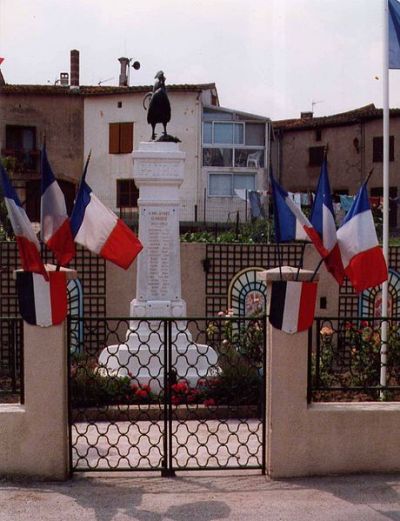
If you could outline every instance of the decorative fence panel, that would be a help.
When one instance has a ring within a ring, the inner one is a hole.
[[[24,402],[23,381],[23,351],[20,347],[23,343],[23,322],[21,318],[4,318],[0,317],[0,333],[1,337],[0,344],[0,393],[1,401],[15,401]]]
[[[382,322],[380,318],[349,317],[345,319],[325,317],[315,319],[313,327],[309,332],[309,358],[308,401],[353,401],[400,400],[400,319],[393,318],[388,321],[388,342],[386,347],[387,353],[386,358],[381,355],[381,326]],[[384,365],[386,369],[386,385],[380,385],[381,369]]]
[[[20,392],[19,386],[22,380],[13,377],[13,370],[19,372],[20,367],[19,362],[22,356],[22,319],[11,342],[10,337],[10,322],[7,317],[19,317],[19,313],[15,281],[13,275],[14,270],[20,267],[16,243],[9,241],[0,241],[0,317],[6,317],[0,321],[0,374],[3,378],[0,382],[0,393],[10,390],[10,378],[13,382],[11,387],[16,389],[16,393]],[[104,260],[77,245],[77,254],[70,266],[78,271],[82,289],[82,296],[83,306],[86,314],[97,316],[105,314],[106,306],[106,272]],[[43,245],[42,252],[42,259],[47,263],[53,263],[54,259],[49,251]],[[12,366],[14,360],[17,367]]]
[[[280,255],[275,244],[207,244],[205,265],[206,267],[206,313],[211,316],[216,315],[218,312],[226,310],[228,306],[228,291],[230,283],[237,273],[246,268],[262,268],[266,270],[278,267],[280,265],[298,266],[302,260],[303,248],[302,244],[285,244],[280,246]]]
[[[82,321],[84,334],[82,348],[70,355],[70,422],[71,458],[73,471],[158,470],[164,475],[172,475],[178,470],[258,469],[265,473],[265,316],[239,319],[226,316],[217,318],[148,319],[88,318],[73,320],[77,326]],[[70,334],[71,345],[75,345],[73,328]],[[105,330],[107,334],[98,336],[98,330]]]

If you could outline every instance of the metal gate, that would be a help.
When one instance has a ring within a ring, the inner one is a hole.
[[[150,319],[133,320],[128,318],[73,318],[69,323],[70,345],[74,347],[69,360],[70,432],[71,471],[159,471],[165,476],[175,475],[175,471],[190,470],[223,470],[258,469],[265,474],[265,330],[265,316],[237,318],[227,315],[214,318]],[[80,344],[74,336],[79,332],[81,340]]]

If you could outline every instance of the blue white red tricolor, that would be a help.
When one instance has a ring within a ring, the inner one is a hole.
[[[3,190],[4,199],[10,221],[15,235],[22,267],[26,271],[38,273],[47,279],[46,271],[40,255],[40,245],[31,223],[14,189],[11,184],[7,174],[0,162],[0,177]]]
[[[388,10],[389,54],[389,69],[400,69],[400,3],[396,0],[388,0]]]
[[[65,319],[67,312],[67,297],[66,274],[64,271],[54,271],[48,273],[50,279],[47,281],[39,274],[27,272],[17,272],[16,281],[19,307],[22,318],[29,324],[45,327],[60,324]]]
[[[93,252],[125,269],[127,269],[136,257],[143,247],[139,240],[129,227],[98,199],[85,180],[86,167],[85,172],[81,181],[79,190],[71,217],[71,223],[72,233],[75,241]]]
[[[310,328],[314,319],[317,291],[317,282],[287,281],[273,281],[271,285],[269,320],[272,326],[287,333],[292,334],[306,330]]]
[[[275,236],[276,242],[281,242],[299,240],[311,240],[319,251],[325,252],[320,238],[313,226],[298,206],[292,200],[287,192],[280,186],[271,173],[270,178],[274,206]]]
[[[67,212],[64,195],[55,178],[47,157],[46,147],[44,146],[41,152],[41,172],[42,176],[41,185],[41,237],[43,241],[54,254],[59,264],[63,266],[67,265],[75,255],[75,245]]]
[[[366,184],[364,183],[359,190],[351,208],[346,217],[342,226],[338,229],[337,234],[338,242],[345,272],[357,292],[360,292],[370,287],[377,286],[388,279],[388,271],[382,250],[378,242],[373,218],[368,197]]]
[[[322,164],[316,193],[310,217],[310,221],[317,232],[322,242],[323,250],[319,252],[323,258],[326,267],[340,285],[343,283],[345,275],[343,265],[337,240],[336,224],[335,222],[331,191],[328,175],[327,161],[325,157]]]

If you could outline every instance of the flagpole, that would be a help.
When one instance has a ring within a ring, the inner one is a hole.
[[[389,14],[388,9],[388,0],[385,0],[384,14],[383,63],[383,158],[383,252],[387,267],[389,264],[389,39],[388,18]],[[387,378],[386,370],[387,356],[388,322],[387,323],[388,309],[388,283],[386,280],[382,285],[382,311],[381,315],[383,319],[381,326],[381,359],[380,386],[386,386]],[[385,394],[381,392],[381,399]]]

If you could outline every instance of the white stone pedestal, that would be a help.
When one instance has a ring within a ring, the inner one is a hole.
[[[99,361],[119,374],[125,374],[129,372],[140,381],[156,385],[152,378],[156,378],[162,381],[165,358],[164,347],[164,332],[158,320],[142,322],[142,318],[178,318],[186,316],[186,303],[181,297],[181,279],[179,225],[179,188],[183,181],[185,156],[177,143],[157,142],[140,143],[138,150],[133,151],[133,176],[139,191],[139,238],[144,248],[138,257],[136,295],[130,306],[130,314],[132,318],[127,336],[126,344],[111,346],[102,352]],[[207,375],[211,366],[217,364],[217,355],[211,347],[193,343],[190,332],[185,330],[185,321],[181,320],[176,327],[174,322],[171,333],[172,343],[171,362],[179,377],[187,379],[191,384],[195,384],[199,378]]]

